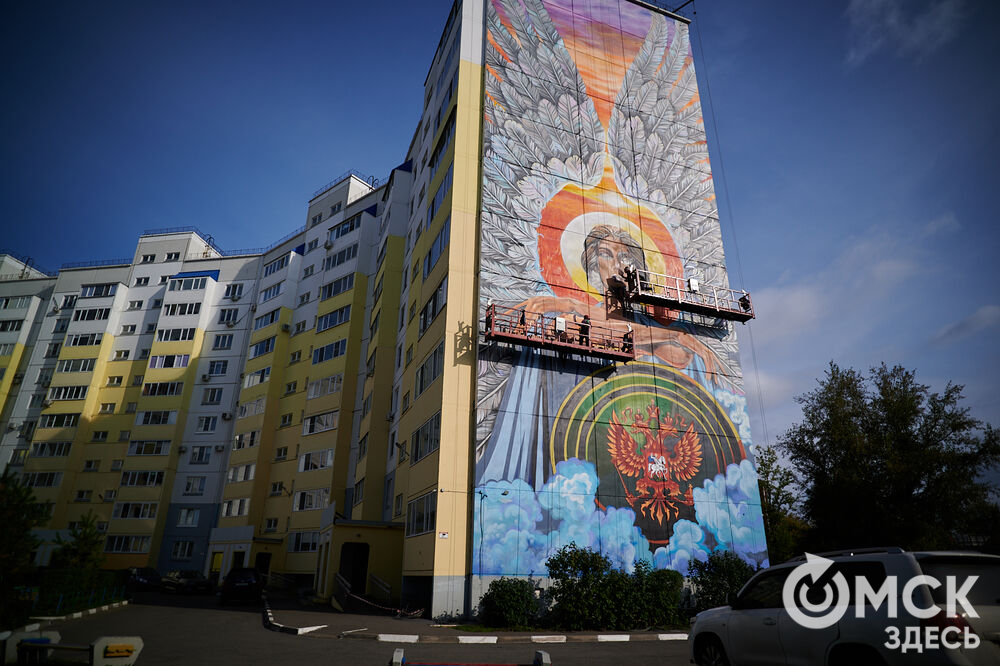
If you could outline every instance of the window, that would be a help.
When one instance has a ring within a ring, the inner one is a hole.
[[[329,313],[321,315],[317,319],[316,332],[321,332],[329,329],[349,321],[350,317],[351,306],[347,305]]]
[[[239,312],[238,308],[224,308],[219,310],[219,316],[218,323],[222,324],[227,323],[235,324],[238,320],[238,316]]]
[[[115,410],[116,403],[113,402],[109,403],[101,403],[100,414],[113,414]]]
[[[203,495],[206,483],[206,477],[202,476],[188,476],[185,483],[184,495]]]
[[[23,474],[21,479],[24,486],[36,488],[41,487],[55,487],[60,485],[63,476],[62,472],[32,472]]]
[[[123,376],[108,376],[107,379],[106,385],[110,387],[122,386],[123,380]]]
[[[193,555],[194,545],[194,541],[176,541],[172,543],[171,554],[171,559],[177,561],[187,561],[192,559]]]
[[[149,360],[148,367],[152,369],[160,368],[187,367],[189,362],[190,356],[187,354],[181,354],[179,355],[174,355],[152,356]]]
[[[266,401],[266,397],[261,397],[253,401],[239,404],[237,411],[237,418],[240,419],[250,416],[256,415],[264,412]]]
[[[289,364],[293,364],[299,362],[301,359],[301,350],[296,350],[290,354]]]
[[[114,296],[117,289],[118,285],[112,282],[108,282],[104,284],[86,284],[81,287],[80,292],[80,298],[103,298],[106,296]]]
[[[228,367],[228,360],[215,360],[209,362],[208,370],[208,374],[214,376],[225,375]]]
[[[0,320],[0,332],[13,332],[20,331],[22,326],[23,322],[22,320]]]
[[[298,305],[300,306],[308,303],[310,299],[311,292],[307,292],[299,295]]]
[[[286,254],[285,256],[270,262],[263,267],[263,276],[266,277],[275,273],[288,265],[289,261],[289,255]]]
[[[225,299],[229,299],[235,301],[242,297],[243,291],[243,283],[231,283],[226,286],[224,297]]]
[[[304,332],[306,329],[306,325],[305,321],[300,321],[295,323],[293,334],[297,335],[298,334]]]
[[[142,255],[140,263],[151,263],[155,262],[156,254],[145,254],[147,255]]]
[[[270,496],[279,496],[283,494],[284,490],[284,485],[282,481],[272,482],[270,486]]]
[[[233,450],[240,450],[246,448],[251,448],[257,446],[260,440],[260,430],[248,432],[238,434],[234,437]]]
[[[338,421],[338,411],[333,411],[303,418],[303,435],[308,435],[335,429]]]
[[[411,443],[411,455],[413,462],[420,460],[439,448],[441,427],[440,426],[440,411],[436,415],[424,423],[412,434]]]
[[[436,504],[437,494],[435,490],[407,503],[406,537],[413,536],[433,531],[435,527],[436,515]]]
[[[93,431],[91,441],[96,442],[106,442],[108,439],[108,431]]]
[[[168,262],[175,261],[179,261],[180,257],[180,252],[170,252],[166,254],[164,261]]]
[[[153,383],[144,383],[142,390],[142,396],[175,396],[182,395],[184,382],[155,382]]]
[[[368,434],[365,434],[359,442],[357,458],[359,460],[363,459],[366,455],[368,447]]]
[[[4,297],[0,298],[0,309],[22,309],[27,308],[31,300],[31,296],[15,296],[11,297]]]
[[[137,413],[136,425],[173,425],[176,421],[176,411],[164,410],[159,410],[155,411],[142,411]]]
[[[226,350],[231,349],[233,341],[233,334],[216,334],[214,339],[213,350]]]
[[[302,511],[323,509],[328,505],[329,495],[329,489],[324,488],[318,489],[299,491],[294,494],[292,508],[293,511]]]
[[[132,386],[141,386],[144,379],[144,375],[133,375],[132,382]]]
[[[88,309],[75,310],[73,314],[73,321],[92,321],[107,320],[110,315],[110,308],[92,308]]]
[[[197,527],[200,515],[200,509],[194,508],[181,508],[178,513],[178,518],[177,527]]]
[[[278,524],[278,518],[266,518],[265,520],[264,533],[276,532]]]
[[[445,220],[440,230],[432,242],[431,247],[424,258],[422,278],[426,279],[437,263],[449,241],[450,227],[450,215]]]
[[[301,472],[318,470],[330,467],[333,463],[333,448],[310,452],[300,455],[298,469]]]
[[[282,291],[283,281],[282,281],[264,289],[260,292],[258,302],[263,303],[276,297],[281,294]]]
[[[47,399],[52,401],[71,400],[81,400],[85,398],[88,390],[88,386],[62,386],[58,387],[53,387],[49,389]]]
[[[131,434],[131,430],[120,430],[119,433],[118,441],[121,442],[129,441]],[[129,403],[130,411],[126,408],[126,413],[132,413],[136,412],[135,407],[137,403]]]
[[[254,319],[254,330],[258,330],[278,321],[279,310],[276,309],[263,315],[259,316]]]
[[[313,216],[312,215],[311,222],[311,226],[315,226],[319,224],[322,220],[322,214],[320,213]]]
[[[403,412],[407,411],[410,405],[410,393],[406,392],[403,396],[401,410]]]
[[[361,213],[357,213],[343,222],[331,228],[328,237],[331,241],[344,236],[359,228],[361,224]]]
[[[122,473],[120,486],[147,487],[161,486],[163,483],[164,475],[164,471],[126,471]]]
[[[149,282],[149,276],[143,277],[137,277],[135,280],[135,286],[139,287],[144,286],[148,286]]]
[[[140,351],[139,355],[139,359],[148,359],[150,355],[150,351],[152,351],[148,348],[141,348]]]
[[[162,316],[180,316],[200,314],[201,306],[201,302],[194,302],[192,303],[174,303],[163,306],[162,312]]]
[[[162,306],[162,300],[161,298],[157,298],[152,301],[151,309],[160,309]]]
[[[315,398],[340,391],[342,387],[343,374],[341,373],[310,382],[307,387],[307,400]]]
[[[372,393],[370,393],[364,398],[361,413],[361,418],[364,418],[370,412],[372,404]]]
[[[103,337],[103,333],[92,333],[90,334],[76,334],[68,336],[65,341],[66,346],[88,346],[101,344]]]
[[[206,464],[210,462],[211,452],[211,446],[193,446],[191,449],[191,454],[189,462],[192,464]]]
[[[128,456],[155,456],[168,455],[170,447],[170,440],[136,440],[129,443]]]
[[[106,540],[105,549],[105,553],[146,553],[150,550],[151,536],[123,535],[109,535]]]
[[[49,343],[46,348],[45,355],[44,353],[45,358],[54,358],[58,357],[61,346],[61,344],[57,342],[53,343]]]
[[[156,332],[157,327],[156,323],[149,323],[146,328],[145,330],[145,334],[152,334]]]
[[[122,326],[121,331],[121,335],[131,335],[135,334],[136,330],[136,324],[127,324]]]
[[[303,271],[302,278],[306,278],[314,274],[315,265],[308,265]],[[309,249],[314,249],[315,247],[316,241],[313,241],[309,244],[313,246]]]
[[[178,328],[176,329],[161,329],[156,331],[157,337],[157,341],[161,342],[178,341],[189,341],[194,339],[196,328]]]
[[[434,293],[422,309],[420,313],[419,328],[419,334],[423,334],[440,312],[442,312],[445,306],[447,297],[447,277],[445,277],[437,287]]]
[[[330,213],[331,216],[337,213],[341,210],[342,206],[342,202],[337,202],[336,204],[332,205],[331,204]]]
[[[356,257],[358,249],[358,243],[354,244],[335,253],[326,257],[323,263],[323,270],[330,270]]]
[[[275,460],[284,460],[287,458],[288,450],[288,446],[284,446],[275,448]]]
[[[354,274],[352,273],[324,285],[320,289],[320,300],[325,300],[353,288],[354,282]]]
[[[220,404],[222,399],[223,389],[219,388],[207,388],[203,390],[203,396],[201,404],[206,405],[216,405]]]
[[[223,502],[222,509],[222,516],[226,517],[243,516],[248,514],[250,499],[248,498],[241,498],[239,499],[227,500]]]
[[[32,444],[29,455],[31,457],[64,457],[69,455],[72,445],[70,441],[62,441],[60,442],[37,442]]]
[[[444,356],[444,342],[442,341],[436,349],[428,356],[415,373],[415,385],[414,394],[418,396],[431,385],[436,378],[443,372]]]
[[[168,280],[169,282],[170,276],[168,275],[161,275],[159,279],[158,284],[161,285],[167,284]]]
[[[231,467],[228,469],[226,478],[228,483],[235,483],[253,480],[255,473],[255,463],[251,463],[247,464],[237,465]]]
[[[202,416],[197,418],[196,433],[201,434],[212,433],[216,430],[218,418],[217,416]]]
[[[249,388],[268,381],[271,371],[271,367],[266,367],[259,370],[245,374],[243,382],[243,388]]]
[[[40,419],[38,426],[40,428],[68,428],[77,426],[79,419],[79,414],[43,414]]]
[[[285,413],[280,416],[279,427],[287,427],[292,425],[293,416],[292,413]]]
[[[413,346],[411,345],[407,348],[406,355],[405,364],[408,366],[412,360],[413,356]]]
[[[319,543],[319,532],[312,531],[308,532],[293,532],[289,533],[289,552],[313,552],[317,551]]]
[[[336,357],[343,355],[346,351],[347,342],[345,338],[313,350],[312,364],[316,364],[321,363]]]
[[[53,333],[58,333],[65,332],[68,328],[70,322],[70,318],[62,318],[56,320],[53,329]]]
[[[178,291],[203,290],[207,283],[207,277],[188,277],[186,278],[169,279],[169,291]]]
[[[428,204],[426,219],[424,229],[429,228],[436,214],[441,210],[445,197],[450,191],[452,182],[453,168],[453,163],[449,167],[439,186],[433,199]]]
[[[138,310],[142,309],[143,304],[143,300],[132,300],[128,302],[128,310]]]
[[[116,350],[114,353],[113,360],[118,361],[124,360],[128,360],[130,351],[126,349]]]
[[[306,250],[307,253],[317,248],[318,246],[318,239],[314,239],[309,241],[307,245]]]
[[[272,336],[252,345],[249,350],[249,358],[252,359],[271,352],[274,350],[275,344],[276,336]]]

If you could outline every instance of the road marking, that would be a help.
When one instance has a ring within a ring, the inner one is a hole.
[[[367,626],[366,628],[352,629],[341,632],[341,635],[354,633],[368,630]]]
[[[565,643],[567,639],[565,635],[531,635],[531,641],[535,643]]]
[[[386,634],[380,633],[378,636],[378,641],[383,642],[408,643],[417,643],[419,640],[419,635],[403,634]]]
[[[598,642],[628,642],[630,639],[630,635],[627,634],[623,635],[614,635],[599,634],[597,637]]]
[[[458,642],[461,644],[496,644],[498,641],[498,636],[458,636]]]
[[[687,640],[689,635],[685,634],[671,633],[673,634],[658,634],[658,640],[663,641],[668,641],[672,640],[679,641]]]
[[[304,627],[298,629],[298,634],[300,635],[312,632],[326,627],[329,625],[316,625],[318,626]]]

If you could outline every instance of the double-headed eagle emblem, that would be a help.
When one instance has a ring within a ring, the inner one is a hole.
[[[676,517],[679,512],[678,503],[689,506],[693,505],[693,486],[689,483],[686,492],[681,492],[679,482],[693,478],[702,463],[702,446],[695,432],[693,421],[689,426],[681,417],[661,416],[658,406],[652,403],[646,407],[646,414],[628,407],[622,411],[623,424],[616,411],[612,410],[611,423],[608,433],[608,451],[626,490],[626,497],[632,508],[661,524]],[[634,484],[635,493],[630,492],[625,477],[638,477]]]

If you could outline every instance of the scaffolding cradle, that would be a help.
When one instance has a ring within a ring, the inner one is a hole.
[[[755,317],[750,294],[743,290],[739,290],[702,283],[697,280],[640,271],[636,271],[626,276],[626,299],[632,302],[665,307],[733,321],[746,322]]]
[[[610,359],[624,362],[635,359],[634,341],[629,333],[622,334],[611,328],[589,322],[540,314],[527,313],[521,309],[498,307],[492,303],[487,307],[484,331],[485,340],[550,350],[563,354],[570,353]]]

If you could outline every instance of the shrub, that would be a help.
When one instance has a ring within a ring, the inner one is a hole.
[[[696,612],[720,606],[726,605],[730,594],[736,594],[755,573],[758,569],[747,563],[731,551],[717,551],[710,554],[706,562],[694,560],[690,563],[689,576],[694,592],[694,608]]]
[[[534,595],[534,585],[530,579],[503,577],[491,582],[487,591],[481,600],[482,618],[483,624],[493,627],[513,628],[528,627],[534,622],[537,609],[537,601]]]

